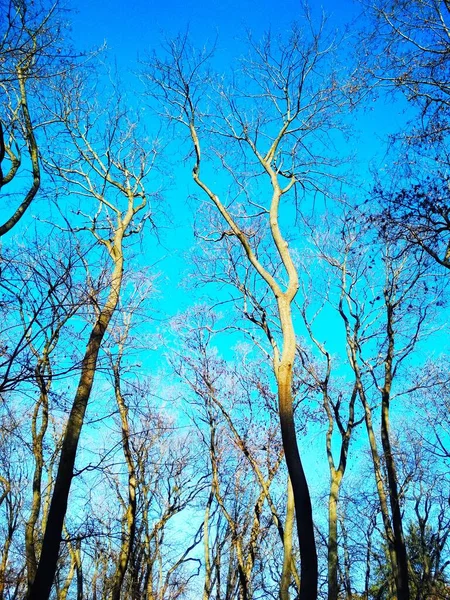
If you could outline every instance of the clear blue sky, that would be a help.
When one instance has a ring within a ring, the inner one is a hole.
[[[298,20],[301,14],[301,2],[297,0],[284,0],[280,2],[265,0],[228,0],[208,2],[204,0],[169,0],[165,2],[150,2],[142,0],[132,0],[125,2],[113,0],[106,5],[99,0],[83,0],[75,3],[77,14],[73,15],[73,31],[75,42],[81,42],[89,46],[98,46],[106,40],[109,47],[120,63],[135,60],[137,55],[144,50],[156,46],[165,35],[169,37],[189,27],[191,34],[200,43],[219,35],[219,48],[229,50],[233,55],[246,29],[250,29],[256,36],[269,29],[275,32],[288,28],[292,22]],[[323,4],[324,10],[329,15],[336,27],[341,29],[360,12],[361,6],[352,0],[341,0],[337,2],[326,0]],[[317,6],[314,11],[320,10]]]

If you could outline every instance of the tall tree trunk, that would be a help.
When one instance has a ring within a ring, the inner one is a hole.
[[[28,600],[48,600],[55,576],[64,521],[67,509],[68,498],[72,482],[77,449],[86,410],[93,384],[97,363],[98,355],[104,335],[118,303],[123,274],[123,257],[121,247],[121,239],[116,239],[116,243],[111,252],[114,262],[110,291],[106,302],[99,314],[90,336],[81,366],[81,375],[72,407],[64,433],[59,464],[52,497],[36,576],[27,596]]]
[[[332,439],[334,424],[328,392],[324,392],[324,403],[329,421],[329,425],[326,438],[326,444],[328,461],[330,473],[330,486],[328,506],[328,523],[329,527],[328,540],[328,600],[338,600],[339,593],[338,576],[339,565],[338,550],[338,509],[340,490],[346,469],[349,446],[354,424],[354,407],[357,395],[357,387],[355,383],[350,400],[348,420],[346,428],[344,429],[338,410],[335,408],[335,416],[341,436],[341,443],[339,463],[337,469],[333,460],[332,443]],[[348,581],[347,581],[347,589],[351,589]],[[325,384],[328,385],[328,376]],[[349,579],[349,573],[347,573],[347,579]]]
[[[134,541],[136,523],[135,519],[136,515],[136,488],[137,484],[136,475],[136,471],[130,445],[130,433],[128,417],[128,409],[121,391],[120,372],[119,370],[121,353],[118,361],[113,367],[115,391],[116,399],[121,419],[122,431],[122,446],[128,470],[128,502],[122,533],[121,547],[119,557],[119,562],[113,580],[113,588],[111,596],[111,600],[120,600],[121,590],[124,578],[130,557]]]
[[[209,600],[212,589],[212,571],[210,557],[209,532],[209,522],[210,512],[214,495],[213,489],[211,489],[205,510],[203,529],[203,538],[205,565],[205,579],[203,595],[203,600]]]
[[[373,427],[372,416],[372,411],[366,396],[365,390],[363,385],[357,350],[358,345],[357,341],[357,335],[360,326],[359,319],[357,319],[353,336],[350,333],[349,321],[342,309],[341,304],[340,311],[345,323],[347,334],[347,341],[349,349],[349,355],[350,363],[355,375],[355,386],[364,411],[364,419],[368,436],[374,471],[375,481],[386,538],[392,571],[395,582],[398,578],[398,558],[394,542],[394,533],[392,527],[389,513],[387,497],[386,493],[377,442]]]
[[[33,492],[30,514],[25,526],[25,551],[27,575],[28,585],[30,586],[33,582],[36,574],[37,566],[35,543],[35,528],[39,515],[41,507],[41,483],[43,467],[42,441],[47,427],[48,415],[47,398],[42,399],[42,393],[40,399],[35,408],[32,420],[33,444],[32,448],[35,462],[35,467],[33,477],[33,484],[32,488]],[[43,410],[41,430],[37,436],[36,432],[36,423],[38,416],[39,409],[42,404]]]
[[[5,587],[6,581],[5,581],[8,563],[9,555],[14,529],[9,524],[8,529],[8,535],[5,541],[1,557],[0,564],[0,600],[3,600],[5,591]]]
[[[353,596],[351,582],[351,578],[350,571],[351,563],[349,551],[348,540],[348,536],[347,531],[345,525],[345,520],[342,514],[339,519],[342,531],[343,537],[344,568],[343,573],[343,584],[345,592],[345,600],[352,600]]]
[[[328,600],[337,600],[339,591],[338,580],[338,518],[337,511],[342,473],[334,469],[331,473],[331,478],[328,507],[328,523],[329,527],[328,540]]]
[[[292,538],[295,515],[295,508],[293,491],[290,479],[288,477],[287,492],[286,517],[283,539],[283,565],[279,596],[281,600],[289,600],[289,587],[291,582],[292,572],[292,564],[293,560],[292,555]]]
[[[39,360],[35,370],[36,380],[40,391],[39,398],[33,412],[31,427],[32,435],[32,449],[35,465],[32,488],[33,494],[31,507],[29,517],[25,525],[25,551],[28,586],[32,586],[37,570],[37,561],[35,543],[36,532],[35,531],[41,508],[41,489],[43,468],[44,464],[43,451],[43,442],[48,426],[48,394],[51,383],[51,372],[48,351],[48,342],[42,356]],[[41,424],[38,432],[38,418],[41,411]],[[48,381],[45,380],[45,373],[47,372]]]
[[[408,560],[402,525],[402,519],[395,462],[393,456],[389,436],[389,394],[385,390],[382,394],[382,411],[381,436],[389,488],[389,497],[392,515],[393,537],[393,542],[398,566],[396,580],[396,585],[398,600],[409,600],[410,596],[409,585]]]
[[[318,569],[311,501],[307,482],[298,448],[293,409],[292,385],[293,381],[293,368],[296,351],[296,342],[290,306],[290,302],[284,296],[278,298],[278,302],[283,338],[283,349],[276,373],[278,388],[279,412],[284,452],[294,495],[298,537],[300,549],[301,563],[299,600],[315,600],[317,596],[317,589]]]
[[[299,452],[295,427],[292,390],[294,361],[296,354],[296,339],[291,310],[291,304],[298,290],[298,273],[288,248],[288,244],[281,233],[278,214],[281,197],[293,187],[296,181],[295,177],[291,176],[286,187],[281,188],[278,179],[278,174],[272,164],[280,142],[289,127],[289,122],[285,122],[280,132],[265,155],[261,155],[253,145],[255,154],[270,179],[273,191],[269,214],[269,225],[274,245],[288,277],[288,284],[284,291],[273,275],[262,265],[252,247],[246,233],[241,229],[218,197],[203,181],[200,177],[201,149],[195,123],[195,112],[190,114],[189,128],[197,160],[192,173],[195,182],[210,198],[229,227],[231,232],[239,241],[250,263],[254,269],[270,288],[277,303],[279,320],[282,332],[282,351],[280,356],[275,340],[268,336],[273,348],[274,368],[278,391],[279,414],[284,452],[293,489],[301,562],[301,583],[299,600],[317,600],[318,569],[311,501],[307,482]],[[266,334],[268,329],[263,327]]]
[[[394,458],[391,447],[389,417],[390,397],[393,375],[394,343],[395,339],[394,328],[394,308],[388,291],[385,289],[385,298],[387,313],[388,350],[385,362],[385,372],[384,385],[381,391],[382,404],[381,409],[381,437],[387,475],[394,537],[393,542],[398,564],[396,585],[398,600],[410,600],[408,561],[406,547],[403,531],[398,484],[398,480]]]
[[[394,533],[391,524],[389,515],[388,504],[385,488],[383,481],[383,476],[380,457],[378,451],[377,443],[372,422],[372,413],[363,389],[361,383],[359,389],[360,398],[362,402],[364,410],[366,428],[368,435],[371,452],[377,490],[379,499],[382,518],[386,536],[386,540],[388,545],[388,551],[392,569],[394,580],[398,581],[398,558],[393,541],[394,539]]]

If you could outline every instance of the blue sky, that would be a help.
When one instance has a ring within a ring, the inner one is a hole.
[[[106,40],[111,50],[120,62],[133,61],[143,49],[154,46],[165,35],[173,35],[189,27],[193,37],[203,43],[219,34],[219,46],[233,53],[236,45],[246,29],[250,29],[256,36],[269,29],[275,32],[288,28],[291,22],[299,19],[301,12],[301,2],[297,0],[289,0],[279,3],[267,0],[237,0],[214,2],[187,0],[173,0],[165,2],[146,2],[142,0],[132,0],[128,2],[110,1],[105,9],[105,4],[99,0],[75,2],[77,13],[73,18],[73,31],[75,40],[81,40],[89,46],[98,46]],[[325,12],[331,16],[333,22],[340,30],[360,12],[360,5],[351,0],[342,0],[338,2],[327,0],[323,5]]]

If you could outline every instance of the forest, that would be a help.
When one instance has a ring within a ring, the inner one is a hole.
[[[85,8],[59,0],[0,0],[0,600],[448,600],[450,596],[450,400],[448,292],[450,259],[450,0],[365,0],[326,7],[287,0],[283,19],[261,17],[268,3],[246,5],[255,22],[245,26],[223,2],[236,36],[232,39],[205,21],[191,24],[173,8],[173,31],[141,37],[152,16],[138,0],[122,10],[135,11],[136,32],[129,32],[122,12],[124,35],[132,35],[138,54],[127,54],[120,37],[98,44],[79,34]],[[118,7],[113,1],[109,15],[90,26],[100,34]]]

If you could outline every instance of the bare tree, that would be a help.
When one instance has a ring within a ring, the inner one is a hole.
[[[407,174],[408,178],[404,183],[397,186],[395,181],[402,181],[401,177],[394,177],[394,185],[384,187],[381,182],[376,185],[372,197],[381,210],[373,217],[373,221],[380,231],[380,237],[393,240],[406,239],[410,245],[413,253],[417,247],[419,256],[423,249],[436,263],[450,270],[450,190],[448,177],[442,169],[436,173],[421,175],[429,172],[428,166],[418,163],[417,168],[419,176]]]
[[[17,534],[22,524],[22,520],[27,474],[25,455],[18,433],[22,424],[19,415],[4,406],[3,404],[0,417],[0,534],[1,538],[0,565],[0,599],[3,600],[16,594],[24,592],[25,575],[23,567],[13,558],[14,544],[17,540]]]
[[[328,282],[325,286],[337,289],[337,299],[329,288],[324,293],[323,297],[317,294],[320,284],[309,279],[308,284],[303,290],[303,301],[300,310],[310,339],[313,345],[312,350],[298,348],[305,374],[305,384],[317,393],[321,399],[327,422],[325,440],[327,460],[330,474],[330,485],[328,497],[327,579],[328,591],[328,600],[338,600],[340,592],[339,577],[340,566],[338,533],[340,508],[340,492],[348,461],[350,444],[354,428],[364,420],[357,413],[355,405],[358,397],[358,385],[356,381],[342,382],[339,377],[336,362],[326,344],[320,341],[315,331],[317,322],[325,308],[332,306],[337,310],[342,310],[344,299],[348,291],[345,263],[350,247],[343,249],[342,272],[337,274],[340,279],[336,285]],[[313,303],[313,287],[316,292]],[[318,358],[314,357],[318,351]]]
[[[186,315],[182,317],[183,327],[179,331],[186,347],[174,360],[174,369],[195,393],[191,404],[196,408],[193,417],[209,455],[208,468],[210,472],[210,493],[206,504],[204,524],[205,576],[204,598],[210,598],[214,592],[219,596],[223,582],[225,596],[247,600],[253,597],[259,583],[257,576],[263,546],[267,544],[268,529],[263,526],[266,505],[287,557],[283,562],[287,575],[282,587],[286,595],[291,584],[292,572],[299,589],[299,578],[293,558],[292,529],[294,516],[292,490],[289,496],[290,504],[285,528],[271,492],[271,486],[279,471],[283,453],[280,443],[275,440],[273,422],[257,422],[256,417],[250,421],[243,416],[248,412],[257,413],[256,401],[248,396],[243,383],[245,372],[238,375],[239,369],[233,369],[217,356],[212,348],[215,316],[201,308],[191,313],[186,326]],[[206,425],[208,431],[203,431],[202,424]],[[262,387],[262,376],[257,384]],[[224,569],[223,577],[218,575]],[[219,526],[222,519],[224,526]]]
[[[132,438],[132,425],[129,415],[129,403],[125,397],[131,393],[126,391],[127,387],[124,378],[124,355],[126,351],[127,341],[131,334],[132,322],[148,294],[148,285],[144,286],[136,284],[137,291],[126,303],[128,308],[122,309],[122,313],[115,323],[111,336],[117,348],[114,354],[114,350],[106,349],[111,366],[114,393],[120,418],[121,430],[121,443],[127,471],[127,488],[128,492],[126,501],[119,495],[123,509],[122,526],[120,548],[117,564],[112,580],[111,600],[120,600],[121,592],[130,558],[133,553],[136,529],[137,495],[138,482],[137,475],[137,465],[140,459],[134,456]]]
[[[80,378],[63,437],[61,453],[36,575],[27,595],[31,599],[43,599],[49,597],[55,574],[68,498],[73,477],[77,449],[86,411],[92,388],[102,341],[119,301],[124,271],[123,241],[126,237],[140,229],[143,219],[139,223],[137,215],[147,206],[148,194],[145,189],[145,179],[151,168],[154,156],[153,148],[148,149],[138,144],[134,136],[134,128],[119,105],[109,113],[105,131],[100,128],[100,113],[93,109],[83,92],[81,80],[77,80],[70,83],[77,86],[70,94],[58,96],[70,103],[54,115],[55,120],[59,119],[61,138],[67,142],[67,146],[60,144],[61,154],[53,156],[48,166],[81,197],[97,203],[97,208],[90,214],[83,213],[88,225],[80,227],[90,232],[107,253],[111,263],[107,290],[91,290],[95,319],[82,361]],[[90,120],[91,114],[98,114],[97,127],[87,126],[83,118]],[[78,91],[77,110],[73,111],[74,90]]]
[[[396,238],[406,238],[411,244],[425,250],[438,264],[450,269],[450,214],[448,166],[450,162],[448,148],[450,93],[449,81],[450,65],[450,21],[449,6],[447,0],[415,0],[407,3],[400,0],[378,0],[367,5],[372,16],[370,34],[364,34],[364,66],[369,73],[395,96],[395,91],[404,94],[412,108],[410,126],[407,132],[398,132],[392,154],[395,164],[390,171],[388,180],[377,183],[373,196],[381,202],[381,213],[377,218],[383,234]]]
[[[141,382],[129,396],[134,396],[134,428],[130,437],[130,446],[136,470],[136,523],[134,541],[130,554],[128,570],[123,583],[123,592],[126,597],[134,599],[161,600],[183,597],[189,589],[191,579],[198,574],[199,560],[193,551],[201,541],[201,520],[183,536],[178,519],[185,514],[191,516],[198,495],[204,487],[202,476],[195,471],[195,446],[190,432],[179,432],[172,417],[153,404],[147,384]]]
[[[373,18],[375,27],[367,41],[371,44],[371,50],[375,52],[370,67],[377,78],[403,92],[409,101],[420,108],[422,119],[416,130],[425,125],[424,134],[433,137],[439,137],[448,131],[448,108],[450,104],[449,70],[450,66],[450,47],[449,8],[447,0],[416,0],[406,3],[400,0],[377,0],[368,6]]]
[[[344,258],[326,257],[330,264],[340,272],[342,279],[341,297],[338,310],[345,327],[348,359],[355,376],[355,389],[362,405],[374,468],[375,479],[395,586],[399,598],[409,598],[409,570],[401,504],[404,491],[398,476],[390,418],[395,385],[400,386],[397,395],[409,394],[408,383],[397,383],[400,372],[426,330],[430,313],[434,310],[440,296],[439,283],[433,288],[433,278],[428,270],[428,261],[422,252],[422,261],[404,252],[404,247],[388,244],[380,249],[380,255],[372,254],[369,261],[365,252],[358,248],[360,234],[351,229],[351,221],[343,225],[342,238],[348,241]],[[374,428],[374,405],[380,403],[380,435],[382,452]],[[379,261],[383,265],[384,283],[371,274]],[[372,290],[373,299],[369,299],[361,284]],[[379,394],[379,398],[374,398],[371,388]],[[371,348],[372,340],[376,340],[377,348]]]
[[[417,390],[413,396],[420,410],[421,419],[415,429],[424,448],[429,454],[449,464],[450,458],[450,446],[449,442],[450,428],[450,393],[449,386],[450,382],[447,371],[444,366],[447,362],[445,354],[439,361],[429,360],[425,365],[426,380],[417,379]]]
[[[21,389],[36,382],[36,357],[44,346],[47,336],[53,337],[56,342],[60,336],[53,331],[58,321],[67,322],[80,306],[88,302],[86,291],[79,278],[78,270],[84,271],[82,255],[88,250],[75,243],[66,235],[60,235],[56,229],[51,232],[53,243],[53,253],[40,239],[30,239],[27,244],[17,244],[13,251],[6,249],[2,257],[2,279],[0,283],[3,326],[1,335],[2,347],[0,362],[0,393],[5,397],[15,389]],[[56,366],[56,371],[53,375],[57,378],[64,377],[74,364],[61,365]]]
[[[187,131],[194,156],[193,180],[220,216],[222,222],[213,237],[217,242],[229,239],[237,245],[262,287],[267,287],[275,304],[281,335],[279,340],[272,338],[273,368],[278,387],[279,411],[284,450],[294,494],[301,559],[301,599],[315,599],[317,592],[317,558],[310,495],[298,447],[293,410],[292,386],[296,351],[296,337],[292,314],[292,304],[298,289],[298,273],[292,253],[282,229],[287,219],[295,220],[295,200],[306,191],[324,190],[329,175],[340,161],[333,157],[332,142],[337,116],[345,100],[345,88],[340,85],[329,61],[336,42],[326,37],[323,23],[315,30],[310,16],[308,12],[301,26],[292,30],[287,40],[275,39],[268,34],[259,44],[249,39],[250,52],[233,75],[234,81],[230,85],[216,82],[206,66],[212,55],[206,51],[195,52],[184,36],[168,44],[168,60],[152,57],[153,68],[144,72],[152,93],[159,97],[169,118]],[[221,197],[217,190],[224,185],[215,183],[207,170],[210,161],[230,183],[229,191]],[[285,200],[290,193],[294,197],[289,205]],[[268,203],[261,199],[269,196]]]
[[[36,543],[38,534],[37,525],[42,506],[42,479],[44,472],[45,455],[44,451],[45,439],[49,423],[50,409],[50,396],[54,377],[59,378],[63,375],[57,367],[56,374],[52,356],[63,335],[62,331],[70,320],[79,310],[85,300],[85,296],[75,284],[74,279],[77,258],[81,261],[76,255],[67,257],[67,262],[60,257],[53,266],[49,260],[43,268],[41,262],[27,266],[27,285],[29,293],[32,297],[35,290],[44,287],[44,297],[48,299],[48,306],[42,307],[37,316],[29,321],[24,300],[25,286],[20,289],[21,296],[18,300],[26,342],[34,360],[30,366],[34,371],[34,378],[38,393],[31,417],[31,443],[34,465],[34,471],[32,485],[32,503],[25,529],[25,546],[28,584],[31,585],[36,575],[37,563]],[[36,320],[39,324],[39,336],[34,332]],[[64,369],[66,373],[73,365]],[[49,321],[44,324],[45,316]],[[49,290],[45,290],[46,283]],[[43,315],[46,308],[47,314]],[[34,277],[29,276],[32,272]]]
[[[128,416],[128,409],[122,389],[121,366],[124,349],[124,343],[129,332],[131,315],[129,315],[125,321],[124,331],[119,333],[118,340],[118,349],[117,358],[112,360],[112,370],[113,374],[115,395],[121,421],[122,435],[122,446],[128,473],[128,495],[123,522],[120,553],[116,571],[113,578],[113,585],[111,595],[112,600],[120,600],[121,590],[123,582],[133,546],[136,526],[136,490],[137,484],[136,467],[130,444],[130,426]]]

